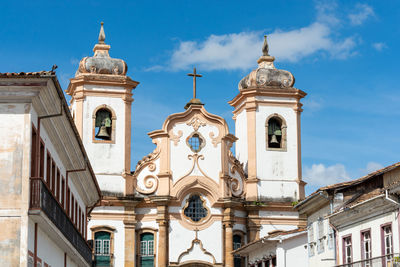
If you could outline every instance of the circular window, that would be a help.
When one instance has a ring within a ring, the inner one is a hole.
[[[199,195],[195,194],[196,195],[191,195],[188,200],[184,209],[184,215],[188,218],[194,222],[198,222],[200,221],[208,215],[208,211],[206,207],[204,207],[204,201]]]
[[[193,152],[197,153],[198,152],[205,146],[205,141],[201,134],[197,132],[193,132],[187,139],[187,144]]]

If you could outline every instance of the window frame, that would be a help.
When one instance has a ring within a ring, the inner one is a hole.
[[[95,237],[96,233],[101,232],[106,232],[110,234],[109,245],[109,254],[103,255],[101,256],[109,256],[110,258],[110,267],[114,266],[114,236],[116,229],[114,227],[106,225],[98,225],[90,228],[91,231],[91,235],[93,242],[92,252],[95,257],[96,253],[95,251],[96,247],[96,241]],[[102,239],[102,248],[104,248],[104,243]]]
[[[268,116],[265,121],[265,142],[266,142],[265,146],[267,151],[283,151],[283,152],[287,151],[287,125],[286,121],[283,116],[277,113],[273,113]],[[272,118],[280,122],[281,126],[281,143],[280,148],[277,148],[269,147],[269,136],[268,132],[269,128],[269,122]]]
[[[195,224],[199,224],[204,222],[211,216],[211,212],[207,205],[207,203],[206,201],[200,193],[193,193],[189,195],[189,196],[186,200],[185,206],[182,209],[182,214],[184,217],[186,219],[192,223]],[[190,199],[194,196],[198,196],[202,204],[202,206],[207,212],[206,216],[201,218],[197,221],[195,221],[190,217],[188,217],[185,213],[185,211],[188,207],[190,203]]]
[[[393,246],[393,230],[392,223],[390,222],[388,223],[383,224],[380,226],[381,236],[381,248],[382,256],[393,254],[394,251]],[[390,242],[391,246],[390,248],[391,252],[390,253],[386,253],[387,249],[386,244],[386,237],[385,228],[389,228],[388,227],[390,228]],[[387,256],[382,258],[382,266],[387,266],[388,261],[391,261],[392,257],[393,256]]]
[[[363,260],[367,260],[372,258],[372,243],[371,228],[369,228],[361,231],[360,232],[361,250],[361,259]],[[368,233],[369,235],[369,256],[367,259],[367,255],[365,249],[365,234]],[[363,267],[368,267],[372,266],[372,262],[370,261],[366,261],[362,263]]]
[[[348,235],[342,236],[342,252],[343,264],[348,264],[353,262],[353,248],[352,235],[350,234]],[[350,247],[350,255],[347,255],[347,248]],[[346,245],[346,240],[350,240],[350,245]],[[348,258],[350,258],[351,262],[347,262]]]
[[[116,132],[116,123],[117,117],[115,112],[109,105],[103,104],[104,105],[97,106],[94,110],[92,114],[92,143],[106,143],[115,144]],[[97,112],[102,109],[104,109],[109,111],[111,115],[111,136],[110,140],[96,140],[96,127],[95,125]]]
[[[147,233],[153,234],[153,252],[154,258],[153,265],[154,267],[156,263],[157,251],[157,235],[158,229],[145,227],[147,228],[136,229],[136,256],[137,267],[141,267],[141,235]]]

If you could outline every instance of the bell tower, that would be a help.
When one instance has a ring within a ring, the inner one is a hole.
[[[131,117],[132,91],[139,84],[127,76],[127,64],[121,59],[111,58],[109,54],[110,45],[105,44],[105,34],[102,22],[98,42],[93,49],[94,53],[93,57],[86,57],[81,60],[75,77],[71,79],[66,93],[72,97],[70,104],[72,115],[87,152],[102,191],[109,191],[113,193],[125,193],[125,185],[124,174],[130,173],[131,156]]]
[[[262,50],[263,54],[258,60],[258,68],[254,70],[239,82],[239,93],[230,103],[234,108],[234,116],[236,132],[235,134],[238,139],[236,143],[236,157],[244,164],[248,174],[246,199],[251,200],[261,200],[281,202],[291,202],[304,198],[304,188],[305,184],[302,180],[301,157],[300,118],[302,110],[300,101],[307,93],[293,87],[295,80],[292,74],[288,71],[276,69],[273,63],[275,58],[269,55],[267,39],[265,35],[264,44]]]

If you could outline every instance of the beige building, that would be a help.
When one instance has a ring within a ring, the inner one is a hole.
[[[27,266],[43,267],[68,266],[91,266],[91,248],[87,242],[87,219],[92,208],[100,199],[100,192],[96,179],[71,115],[59,83],[53,71],[48,72],[22,73],[0,73],[0,80],[0,209],[0,265],[4,267]]]
[[[99,42],[94,47],[94,55],[81,60],[75,77],[71,79],[67,92],[72,97],[70,105],[74,120],[90,159],[103,195],[102,204],[94,208],[88,225],[89,235],[94,241],[94,258],[96,266],[245,266],[245,258],[233,257],[232,250],[274,231],[290,231],[306,224],[292,208],[292,203],[304,197],[304,183],[301,177],[300,116],[302,110],[300,100],[307,94],[293,87],[294,79],[292,73],[274,68],[274,58],[268,54],[268,47],[266,41],[256,69],[240,81],[238,95],[229,103],[234,109],[234,118],[236,122],[236,136],[230,133],[226,121],[218,115],[210,114],[195,95],[182,112],[168,116],[161,128],[148,134],[155,146],[155,150],[138,162],[134,171],[130,169],[131,129],[135,122],[131,120],[132,91],[139,84],[127,76],[127,65],[123,60],[110,57],[109,52],[110,46],[105,43],[105,33],[102,25],[99,36]],[[236,157],[230,150],[236,142]],[[199,75],[193,72],[194,83]]]

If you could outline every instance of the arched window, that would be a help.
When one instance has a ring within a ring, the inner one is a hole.
[[[94,247],[95,261],[95,266],[100,266],[104,267],[106,266],[110,266],[111,262],[111,234],[108,232],[100,231],[95,233]]]
[[[112,132],[112,119],[111,113],[108,109],[104,108],[100,108],[96,113],[95,116],[95,139],[98,140],[111,140]]]
[[[266,122],[266,146],[268,150],[285,150],[286,148],[286,124],[283,118],[277,114],[274,114],[269,117],[268,118]]]
[[[149,233],[145,232],[147,233],[142,233],[140,236],[140,266],[143,267],[153,267],[154,265],[154,235],[153,233]]]
[[[190,196],[187,203],[185,208],[184,209],[184,215],[188,218],[194,222],[198,222],[200,221],[208,215],[208,210],[204,206],[204,202],[199,195],[195,194]]]

